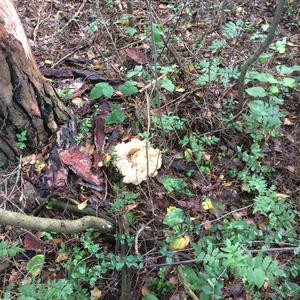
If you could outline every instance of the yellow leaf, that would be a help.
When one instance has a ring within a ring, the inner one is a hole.
[[[55,260],[56,264],[57,263],[68,260],[68,258],[69,258],[67,254],[62,252],[59,252]]]
[[[203,160],[209,161],[211,159],[211,155],[209,154],[204,154],[203,158],[205,159]]]
[[[276,196],[280,199],[286,199],[290,196],[281,193],[277,193]]]
[[[122,25],[126,26],[130,25],[128,24],[130,23],[128,18],[122,20]]]
[[[145,286],[143,286],[141,290],[141,294],[144,296],[149,295],[147,294],[151,294],[150,293],[149,289]]]
[[[175,91],[176,89],[176,91],[181,93],[185,91],[186,90],[182,87],[176,87]]]
[[[93,53],[93,49],[92,51],[91,49],[86,52],[88,53],[86,53],[89,59],[94,59],[96,56],[94,52]]]
[[[95,70],[101,69],[102,65],[100,60],[96,59],[93,60],[93,65]]]
[[[86,208],[87,204],[87,200],[77,205],[77,208],[80,210],[84,210],[82,209]]]
[[[204,93],[202,92],[198,92],[194,94],[199,98],[203,98],[204,97]]]
[[[176,206],[169,206],[167,209],[167,213],[171,212],[172,210],[176,209]]]
[[[53,61],[47,59],[47,61],[46,59],[44,63],[47,65],[51,66],[53,63]]]
[[[199,21],[198,24],[199,28],[203,29],[207,26],[206,25],[205,21]]]
[[[191,64],[189,64],[188,68],[188,72],[191,73],[194,71],[194,66]]]
[[[205,201],[202,202],[202,207],[204,210],[208,210],[213,208],[214,207],[212,202],[210,198],[206,198]]]
[[[172,242],[170,244],[170,248],[173,250],[180,250],[184,249],[189,245],[190,239],[188,235],[183,235],[185,236],[177,238]]]
[[[243,183],[241,186],[241,191],[249,191],[249,186],[247,184]]]
[[[38,159],[40,160],[37,160],[35,164],[35,169],[38,170],[36,171],[40,173],[45,167],[46,165],[45,161],[42,159]]]
[[[191,162],[193,157],[193,153],[191,149],[186,149],[184,152],[184,156],[186,161],[189,162]]]

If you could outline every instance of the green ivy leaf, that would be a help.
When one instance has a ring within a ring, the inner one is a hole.
[[[153,26],[153,38],[155,43],[159,43],[161,40],[161,36],[163,33],[163,26],[161,24],[157,24],[155,23],[151,26]]]
[[[97,99],[103,96],[106,96],[107,98],[111,98],[114,92],[113,88],[107,83],[105,82],[99,82],[101,83],[97,83],[92,89],[90,94],[90,98],[93,100]]]
[[[124,121],[126,117],[124,113],[121,110],[121,105],[119,104],[114,103],[113,105],[112,103],[112,112],[107,116],[105,121],[107,125],[111,125],[116,123],[120,123]]]
[[[133,27],[128,27],[128,29],[127,27],[125,31],[126,33],[127,34],[131,36],[133,36],[137,33],[137,29]]]
[[[162,78],[160,81],[160,82],[162,86],[163,87],[168,91],[172,93],[175,89],[175,86],[170,79],[166,78]]]
[[[277,72],[279,72],[279,73],[284,75],[292,73],[295,71],[300,71],[300,66],[298,65],[293,65],[292,67],[288,67],[284,65],[281,65],[276,67]]]
[[[143,71],[143,67],[142,65],[138,65],[132,70],[128,71],[126,76],[127,78],[131,78],[139,74]]]
[[[27,263],[26,268],[28,272],[35,276],[39,275],[42,269],[44,263],[45,257],[44,255],[40,254],[38,254],[31,258]]]
[[[278,94],[279,92],[279,88],[276,86],[270,86],[270,92],[273,94]]]
[[[169,209],[164,219],[163,224],[167,225],[171,227],[172,227],[179,224],[183,223],[185,220],[185,215],[182,209],[174,207],[175,208],[171,207],[173,208]]]
[[[285,77],[282,82],[284,86],[293,88],[294,86],[295,88],[296,80],[293,78]]]
[[[249,283],[255,284],[258,288],[261,288],[263,285],[265,281],[265,272],[260,268],[256,268],[252,270],[249,270],[248,273],[248,277]]]
[[[123,94],[130,95],[136,94],[138,92],[137,85],[136,87],[137,83],[138,82],[130,80],[128,81],[127,81],[123,84],[119,86],[119,89]]]
[[[249,96],[258,97],[263,97],[267,96],[267,94],[264,88],[260,87],[253,87],[249,88],[245,90],[247,94],[251,95]]]

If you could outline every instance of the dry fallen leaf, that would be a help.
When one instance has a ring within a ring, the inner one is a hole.
[[[102,294],[101,290],[100,290],[96,287],[95,286],[93,290],[91,290],[91,295],[90,300],[97,300],[101,298]]]
[[[142,50],[139,48],[136,47],[133,47],[125,49],[125,51],[128,57],[129,57],[134,61],[139,64],[147,64],[148,62],[147,56],[145,54],[144,50]]]
[[[23,243],[24,249],[29,250],[35,250],[33,251],[42,250],[44,248],[44,244],[43,241],[38,238],[34,235],[30,233],[27,233],[24,238]]]
[[[295,124],[292,120],[288,118],[284,118],[284,125],[290,126]]]
[[[141,290],[141,294],[144,296],[150,293],[149,289],[145,286],[143,286]]]
[[[58,255],[56,257],[55,262],[58,263],[68,260],[69,256],[64,252],[58,252]]]
[[[87,207],[87,203],[88,201],[87,200],[77,205],[77,208],[80,210],[82,210]]]

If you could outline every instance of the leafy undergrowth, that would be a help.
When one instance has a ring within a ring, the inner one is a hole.
[[[102,76],[96,83],[87,75],[53,81],[61,98],[75,115],[78,130],[76,140],[80,152],[88,155],[98,172],[97,180],[75,164],[58,193],[54,182],[48,187],[53,195],[46,206],[37,211],[28,191],[34,183],[25,177],[22,187],[23,201],[21,206],[17,189],[3,194],[3,203],[10,208],[20,207],[28,213],[36,212],[41,216],[71,219],[88,209],[109,216],[118,224],[115,236],[103,236],[92,230],[70,236],[46,232],[28,232],[4,227],[1,232],[0,253],[3,269],[1,276],[1,298],[6,299],[163,299],[298,299],[300,293],[299,276],[300,272],[299,209],[300,147],[299,116],[299,25],[296,20],[299,15],[293,1],[289,1],[274,41],[246,75],[245,104],[242,112],[237,113],[237,86],[241,64],[251,55],[266,36],[274,9],[274,1],[264,1],[242,4],[235,3],[222,9],[212,1],[186,1],[148,2],[134,1],[133,16],[127,14],[123,2],[107,1],[86,3],[79,16],[64,28],[80,6],[70,1],[49,4],[36,1],[19,1],[19,10],[29,37],[35,41],[34,49],[40,68],[51,68],[59,75],[63,73],[58,67],[89,71]],[[123,158],[136,165],[122,172],[115,147],[123,141],[123,148],[136,138],[146,141],[156,155],[156,165],[142,159],[147,151],[140,148],[128,149]],[[36,177],[43,178],[49,156],[40,154],[27,160]],[[26,132],[20,132],[18,146],[26,153]],[[0,182],[11,180],[19,175],[17,167]],[[58,208],[57,203],[75,205],[75,211],[69,211],[67,206]],[[131,181],[129,173],[134,169],[139,178]],[[145,169],[149,177],[143,181]],[[38,16],[34,13],[39,6]]]

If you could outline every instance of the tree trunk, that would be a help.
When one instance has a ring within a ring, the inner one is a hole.
[[[51,85],[44,79],[39,70],[34,59],[23,28],[14,6],[11,0],[1,0],[0,3],[0,168],[4,166],[8,161],[15,160],[16,155],[21,153],[16,145],[17,140],[16,135],[25,130],[27,134],[26,149],[26,153],[32,153],[39,150],[49,142],[49,138],[57,131],[59,125],[63,123],[67,117],[66,110]]]

